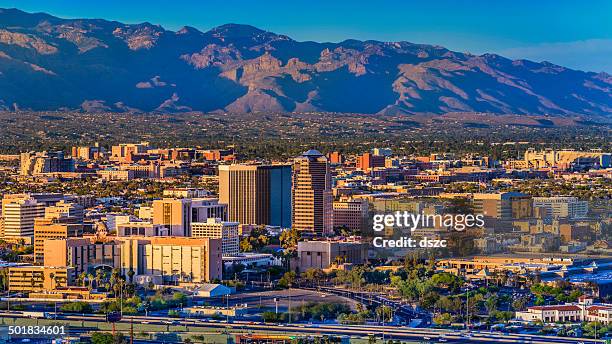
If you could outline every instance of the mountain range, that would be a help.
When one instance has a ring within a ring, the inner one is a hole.
[[[42,13],[28,13],[15,9],[0,9],[0,110],[10,111],[27,110],[35,111],[62,110],[141,112],[333,112],[394,115],[399,114],[439,114],[453,112],[478,112],[508,114],[595,115],[612,116],[612,78],[609,74],[577,71],[550,63],[508,59],[494,54],[477,55],[452,51],[439,46],[412,43],[347,40],[338,43],[298,42],[285,35],[272,33],[248,25],[228,24],[203,32],[189,26],[173,32],[149,23],[128,24],[100,19],[64,19]]]

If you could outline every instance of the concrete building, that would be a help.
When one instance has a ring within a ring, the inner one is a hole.
[[[11,292],[22,292],[27,293],[47,291],[52,291],[59,287],[66,287],[73,284],[74,280],[74,269],[69,267],[61,267],[39,266],[28,265],[26,266],[9,267],[8,272],[8,290]]]
[[[106,267],[112,269],[121,267],[121,248],[117,241],[100,241],[90,237],[85,238],[47,239],[44,242],[44,266],[64,266],[74,268],[77,275],[83,272],[87,273],[99,267]]]
[[[22,242],[26,244],[31,244],[34,236],[34,219],[44,217],[45,213],[45,204],[37,201],[28,195],[5,195],[2,202],[2,215],[3,221],[2,232],[4,240],[12,242]]]
[[[20,174],[24,176],[32,176],[46,173],[63,172],[74,172],[75,168],[74,162],[71,157],[66,157],[62,151],[52,152],[48,152],[31,152],[21,153],[20,158]]]
[[[51,217],[45,217],[43,218],[36,218],[34,222],[34,261],[37,263],[44,263],[44,242],[48,239],[65,239],[69,237],[78,237],[83,235],[83,224],[74,220],[76,218],[68,217],[61,217],[57,218]]]
[[[93,146],[76,146],[72,147],[71,153],[72,157],[81,160],[85,161],[94,160],[99,158],[103,152],[102,148],[97,143]]]
[[[534,210],[537,209],[544,215],[549,215],[546,217],[559,218],[581,219],[586,217],[588,213],[588,201],[581,201],[575,197],[533,197],[533,204]]]
[[[130,222],[118,224],[117,227],[117,236],[123,237],[130,236],[143,236],[147,237],[156,236],[169,236],[169,229],[162,225],[158,224],[154,224],[150,222],[144,221],[130,221]]]
[[[192,222],[206,222],[207,219],[212,218],[218,218],[224,221],[228,221],[228,209],[227,204],[219,203],[219,200],[215,198],[193,198],[192,201]]]
[[[318,150],[309,150],[301,156],[294,159],[293,168],[292,197],[292,223],[293,227],[301,231],[307,231],[312,232],[318,235],[330,235],[333,231],[333,216],[332,183],[331,174],[327,160]]]
[[[142,154],[147,152],[149,144],[146,142],[142,142],[139,144],[121,144],[111,147],[111,160],[116,161],[122,162],[131,160],[132,155]]]
[[[96,172],[99,177],[105,181],[129,181],[135,179],[135,175],[134,171],[130,170],[121,170],[115,168],[109,169],[100,170]]]
[[[68,218],[73,219],[70,221],[77,223],[82,223],[84,219],[84,211],[83,206],[79,205],[80,204],[66,202],[65,200],[61,200],[53,205],[45,208],[45,218],[57,219]]]
[[[208,218],[206,222],[193,222],[191,225],[191,236],[195,238],[207,238],[222,239],[222,252],[223,256],[233,256],[239,253],[239,222],[227,222],[217,218]]]
[[[530,148],[524,153],[524,160],[527,168],[550,168],[555,167],[565,169],[570,168],[572,164],[581,159],[590,158],[596,160],[599,167],[604,168],[612,167],[612,154],[599,151],[586,151],[564,150],[559,150],[547,149],[540,151]]]
[[[166,226],[170,231],[170,235],[175,236],[190,236],[190,232],[192,219],[192,203],[191,199],[164,198],[164,199],[153,201],[153,224],[158,224]]]
[[[481,214],[486,217],[503,220],[521,219],[531,217],[533,212],[533,202],[531,196],[522,193],[514,192],[503,192],[499,193],[477,193],[473,194],[474,213]]]
[[[353,232],[361,232],[366,228],[368,220],[369,208],[369,202],[365,199],[340,199],[342,200],[333,202],[333,216],[334,228],[345,228]]]
[[[160,276],[162,281],[166,284],[189,283],[197,283],[208,282],[222,278],[222,239],[200,238],[165,237],[151,237],[149,238],[131,238],[124,241],[121,245],[121,268],[123,272],[132,270],[138,275]]]
[[[356,167],[362,170],[367,172],[372,170],[377,167],[385,167],[385,156],[381,155],[377,155],[370,153],[365,153],[358,157]]]
[[[300,273],[310,268],[325,269],[329,268],[333,264],[363,264],[365,261],[365,246],[362,242],[346,241],[331,241],[302,241],[298,242],[297,254],[298,266]]]
[[[174,284],[183,282],[192,283],[208,282],[222,277],[222,240],[205,238],[165,237],[145,237],[132,236],[128,237],[107,237],[106,239],[94,237],[59,239],[49,239],[45,241],[44,246],[45,254],[44,258],[45,266],[66,266],[74,268],[77,275],[83,272],[89,272],[99,267],[119,268],[124,275],[133,270],[139,276],[144,276],[166,284]]]
[[[291,228],[291,166],[287,165],[220,165],[219,170],[219,202],[228,205],[228,220],[246,224],[270,225]]]
[[[171,189],[163,189],[163,196],[169,198],[204,198],[210,196],[210,192],[206,189],[192,188],[175,188]]]

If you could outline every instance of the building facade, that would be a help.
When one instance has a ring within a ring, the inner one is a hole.
[[[329,235],[333,233],[333,218],[332,181],[330,169],[326,157],[316,150],[309,150],[301,156],[294,159],[293,169],[292,196],[292,223],[293,227],[301,231],[309,231],[319,235]]]

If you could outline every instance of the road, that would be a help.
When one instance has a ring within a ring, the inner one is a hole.
[[[289,324],[283,325],[258,323],[243,321],[236,321],[232,323],[214,322],[206,322],[199,319],[181,319],[165,317],[126,316],[120,323],[123,330],[133,321],[135,325],[135,331],[144,331],[144,324],[148,327],[157,327],[157,332],[165,331],[178,333],[187,332],[194,334],[215,331],[226,331],[231,334],[238,333],[293,334],[315,335],[330,334],[343,336],[360,337],[374,336],[380,339],[406,340],[432,342],[467,343],[484,343],[488,342],[511,343],[531,343],[535,344],[558,343],[604,343],[600,340],[568,338],[561,337],[519,334],[503,334],[486,331],[459,331],[425,328],[411,328],[395,326],[349,325],[327,324]],[[73,324],[83,323],[105,323],[104,315],[63,315],[58,321],[69,321]],[[80,329],[76,326],[70,326],[71,333],[87,333],[91,328]],[[15,314],[7,314],[0,311],[0,317],[10,317],[15,318]],[[53,322],[53,320],[39,319],[40,323]]]

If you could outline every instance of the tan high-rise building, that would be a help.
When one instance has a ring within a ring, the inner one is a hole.
[[[294,159],[293,167],[292,188],[292,224],[294,228],[303,231],[311,231],[319,235],[328,235],[333,233],[332,182],[328,161],[318,150],[309,150],[301,156]]]
[[[219,202],[228,205],[228,219],[243,224],[272,225],[287,228],[291,227],[291,166],[287,165],[220,165],[219,170]]]
[[[158,224],[163,225],[168,228],[171,236],[190,236],[191,221],[192,217],[192,206],[191,199],[183,199],[165,198],[163,199],[153,201],[153,224]]]
[[[45,216],[45,204],[38,201],[27,195],[5,195],[2,201],[2,216],[4,220],[3,227],[3,238],[8,241],[15,242],[23,242],[27,244],[31,244],[34,236],[34,219]]]
[[[34,262],[42,264],[44,261],[44,242],[48,239],[64,239],[70,237],[75,237],[82,236],[83,232],[83,223],[75,223],[72,218],[67,217],[57,218],[46,217],[44,218],[37,218],[34,222]]]

